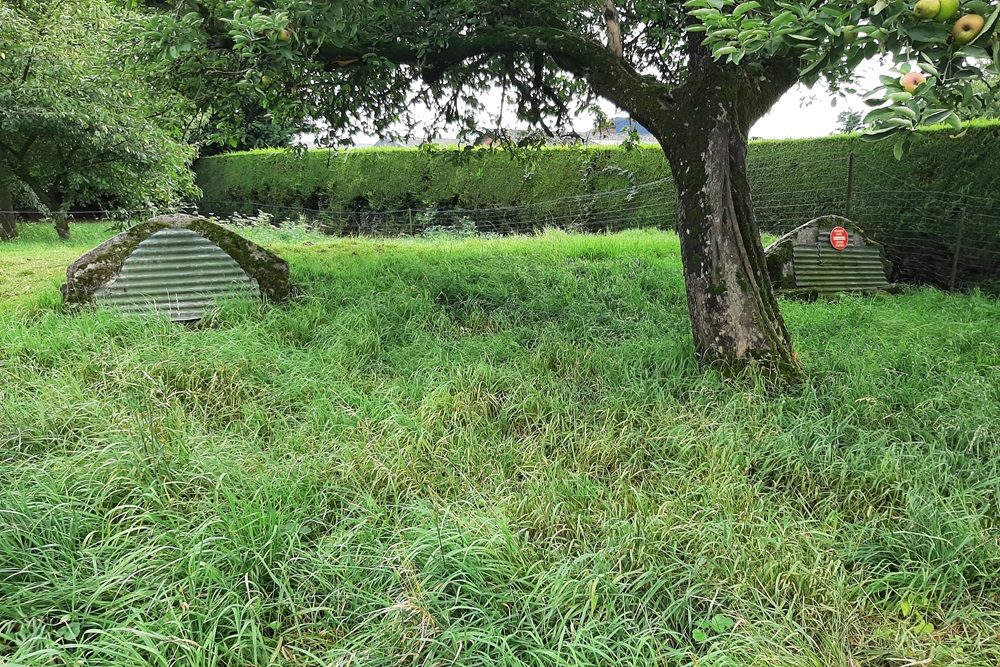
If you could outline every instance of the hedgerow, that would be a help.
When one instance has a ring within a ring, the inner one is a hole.
[[[995,279],[1000,258],[1000,225],[996,216],[1000,170],[1000,123],[972,123],[958,139],[951,130],[930,130],[919,134],[908,157],[896,161],[890,143],[868,143],[856,134],[811,139],[750,142],[749,170],[760,227],[766,231],[779,234],[822,214],[847,214],[887,247],[897,268],[897,278],[959,286],[984,285]],[[670,169],[657,145],[628,149],[620,147],[555,148],[519,153],[485,150],[375,148],[342,152],[308,151],[303,154],[271,150],[229,154],[202,159],[197,165],[198,183],[203,192],[202,206],[209,210],[252,212],[262,207],[363,213],[430,208],[442,210],[506,207],[616,190],[668,178]],[[662,189],[669,193],[673,186],[665,179]]]

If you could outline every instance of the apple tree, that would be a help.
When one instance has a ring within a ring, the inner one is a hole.
[[[0,217],[0,237],[11,237],[18,231],[9,212],[13,209],[14,195],[53,216],[61,238],[69,234],[65,215],[71,206],[112,204],[119,207],[140,208],[174,203],[180,193],[191,193],[194,181],[188,166],[193,152],[178,139],[178,98],[172,91],[155,91],[144,77],[134,49],[128,42],[133,19],[108,0],[85,0],[69,3],[53,0],[13,0],[0,4],[0,208],[7,213]]]
[[[954,108],[979,104],[984,91],[971,85],[990,63],[995,42],[996,10],[973,0],[959,12],[958,0],[919,0],[938,5],[918,12],[901,0],[745,0],[548,0],[271,0],[147,0],[161,11],[149,25],[146,37],[154,50],[173,61],[175,75],[218,92],[256,90],[273,112],[307,113],[329,125],[333,143],[361,130],[380,134],[395,123],[411,121],[415,104],[430,104],[442,122],[471,124],[483,105],[483,91],[495,85],[503,91],[507,108],[544,129],[559,128],[597,96],[626,111],[655,135],[666,155],[677,190],[679,234],[696,352],[700,360],[738,368],[754,361],[785,378],[801,372],[767,275],[745,168],[749,128],[795,83],[825,79],[835,87],[849,87],[858,64],[883,55],[899,65],[866,100],[876,108],[867,116],[871,139],[892,138],[900,155],[906,150],[908,133],[923,123],[959,123]]]

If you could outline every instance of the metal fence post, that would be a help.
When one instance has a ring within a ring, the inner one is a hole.
[[[849,153],[848,160],[848,164],[847,185],[844,217],[851,220],[853,200],[854,180],[854,160],[855,158],[853,150]]]
[[[963,235],[966,215],[966,209],[962,208],[960,214],[958,232],[956,242],[949,283],[949,290],[954,291],[957,281],[959,262],[961,252]]]

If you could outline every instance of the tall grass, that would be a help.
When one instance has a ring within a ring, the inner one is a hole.
[[[478,240],[330,240],[254,232],[290,260],[302,298],[282,308],[235,302],[193,328],[105,312],[62,313],[55,290],[66,263],[81,250],[31,238],[0,248],[0,286],[24,285],[0,304],[0,662],[13,665],[802,665],[995,665],[1000,659],[1000,303],[978,296],[929,291],[782,305],[811,382],[778,395],[751,379],[730,383],[693,365],[676,237],[655,232]],[[32,277],[16,276],[30,258]]]

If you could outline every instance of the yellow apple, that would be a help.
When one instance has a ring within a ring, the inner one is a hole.
[[[935,17],[941,9],[941,4],[940,0],[918,0],[914,6],[913,11],[916,16],[923,19],[929,19]]]
[[[955,24],[952,33],[955,42],[960,45],[965,45],[970,43],[978,37],[984,26],[985,22],[984,18],[977,14],[969,14],[960,18]]]

